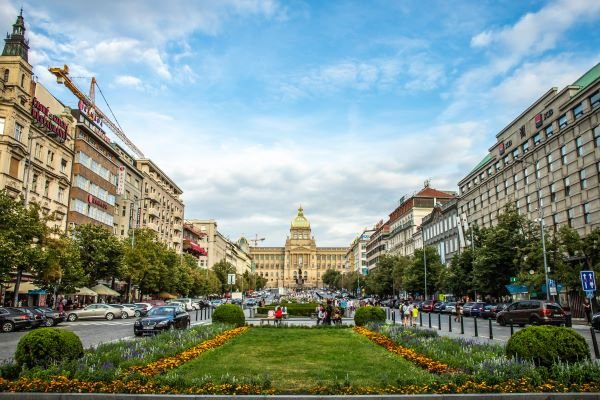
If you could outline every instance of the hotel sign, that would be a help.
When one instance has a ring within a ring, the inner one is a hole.
[[[108,209],[108,204],[101,200],[90,194],[88,194],[88,203],[93,204],[99,207],[104,209]]]
[[[68,138],[67,134],[68,124],[62,120],[59,116],[51,113],[48,107],[40,103],[38,99],[34,97],[32,101],[32,108],[31,113],[33,118],[41,127],[46,129],[51,134],[56,136],[57,141],[64,143]]]

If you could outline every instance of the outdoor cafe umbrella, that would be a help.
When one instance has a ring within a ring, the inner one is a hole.
[[[177,296],[167,292],[160,292],[158,295],[159,298],[164,299],[172,299],[177,298]]]
[[[99,284],[93,287],[92,286],[92,290],[101,296],[120,296],[120,293],[102,284]]]

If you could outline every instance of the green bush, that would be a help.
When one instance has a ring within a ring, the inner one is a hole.
[[[286,303],[282,302],[287,308],[288,316],[305,317],[309,317],[316,312],[317,303],[303,303],[305,304],[297,303]],[[267,315],[269,310],[274,310],[277,305],[273,304],[274,305],[270,305],[262,307],[258,307],[257,314]]]
[[[243,326],[245,323],[245,317],[242,309],[240,306],[232,304],[222,304],[216,308],[212,316],[212,322],[214,323],[219,322],[232,324],[236,326]]]
[[[83,354],[83,346],[79,337],[74,333],[69,331],[53,328],[40,328],[28,333],[20,339],[14,356],[16,363],[20,366],[25,366],[31,368],[38,366],[45,368],[52,364],[80,358]]]
[[[386,319],[385,311],[382,308],[370,306],[366,306],[357,309],[355,313],[354,319],[355,325],[359,326],[363,326],[370,322],[377,323],[385,323]]]
[[[530,326],[514,334],[509,340],[506,347],[506,353],[508,357],[514,357],[533,361],[536,365],[548,367],[559,361],[566,363],[571,363],[585,360],[589,358],[589,350],[584,338],[578,333],[572,329],[564,327],[550,326]]]

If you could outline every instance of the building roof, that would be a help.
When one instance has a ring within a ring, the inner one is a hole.
[[[456,195],[444,191],[440,191],[436,189],[430,187],[426,187],[413,196],[416,197],[423,197],[448,198],[452,198]]]
[[[489,152],[471,171],[467,176],[472,174],[473,173],[478,170],[485,165],[491,160],[492,160],[492,156]]]
[[[600,63],[598,63],[577,80],[573,85],[578,86],[582,89],[586,87],[593,82],[599,78],[600,78]]]
[[[296,217],[292,220],[291,227],[294,228],[310,228],[310,226],[309,222],[305,216],[304,217],[302,205],[298,209],[298,213]]]

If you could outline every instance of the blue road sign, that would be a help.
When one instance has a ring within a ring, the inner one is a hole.
[[[555,287],[556,287],[556,281],[552,279],[548,279],[548,285],[550,288]]]
[[[594,291],[585,291],[586,295],[587,298],[592,299],[594,296]]]
[[[595,276],[594,271],[581,271],[580,274],[582,285],[584,291],[595,291],[596,289]]]

